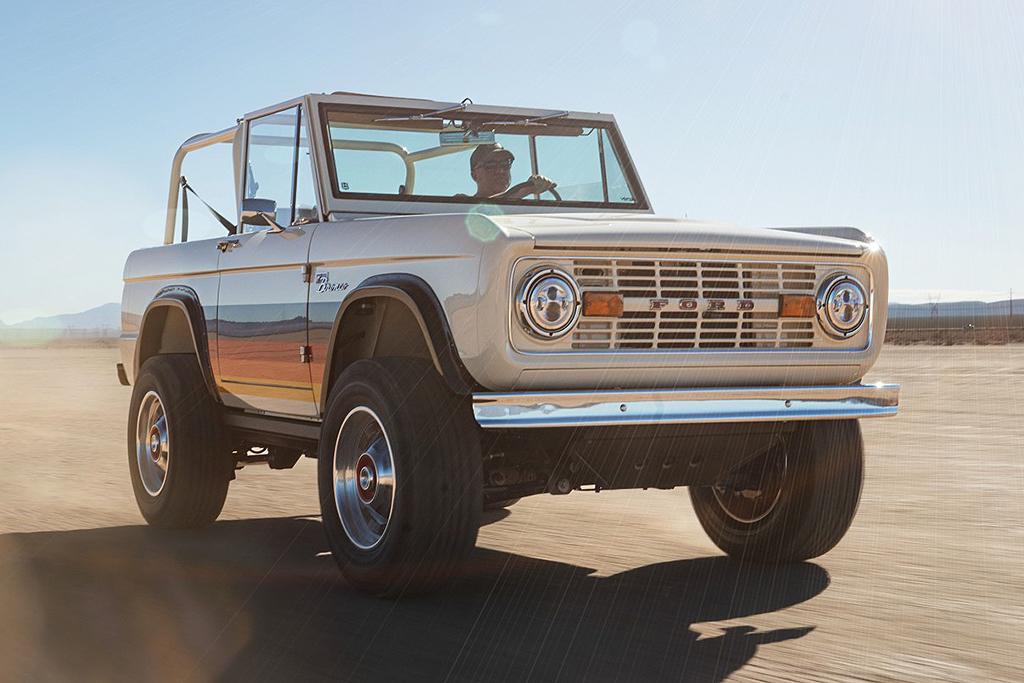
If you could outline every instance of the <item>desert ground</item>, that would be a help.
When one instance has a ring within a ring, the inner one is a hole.
[[[145,527],[132,499],[125,448],[125,419],[130,390],[116,384],[114,348],[0,349],[0,680],[377,680],[992,681],[1024,681],[1024,345],[958,347],[887,347],[869,379],[903,383],[902,412],[898,418],[863,422],[868,466],[858,517],[841,545],[821,558],[794,566],[766,567],[730,562],[708,541],[694,516],[685,490],[539,496],[488,516],[465,576],[439,594],[390,602],[364,597],[345,585],[329,556],[318,518],[313,460],[283,472],[247,467],[232,485],[221,521],[199,532],[162,532]]]

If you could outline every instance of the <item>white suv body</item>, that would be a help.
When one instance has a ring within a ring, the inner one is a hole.
[[[476,105],[337,93],[306,96],[246,115],[233,128],[193,138],[180,147],[172,168],[164,245],[132,253],[124,270],[120,377],[136,387],[129,427],[130,462],[140,509],[155,524],[193,525],[215,518],[233,469],[257,460],[288,468],[301,453],[320,459],[325,529],[347,578],[375,592],[392,593],[399,584],[428,585],[437,578],[407,568],[431,552],[395,535],[391,518],[403,515],[402,495],[432,496],[428,484],[401,479],[402,464],[414,459],[395,432],[429,433],[385,394],[370,397],[353,390],[376,372],[393,392],[415,366],[452,419],[474,473],[453,482],[480,508],[541,491],[689,486],[705,529],[729,553],[756,536],[767,548],[793,536],[780,560],[819,554],[838,541],[852,517],[858,496],[848,491],[833,530],[817,542],[773,524],[795,477],[814,477],[811,452],[831,439],[861,462],[858,418],[894,415],[898,405],[898,386],[859,384],[881,350],[886,321],[887,263],[878,243],[856,228],[753,229],[655,216],[612,115]],[[235,206],[221,236],[190,241],[188,214],[206,210],[180,173],[185,154],[220,143],[233,146]],[[169,445],[181,402],[168,377],[192,372],[208,419],[187,428],[216,436],[217,446],[195,445],[198,456]],[[475,196],[482,173],[522,180],[500,194]],[[184,487],[207,503],[202,515],[174,497]],[[379,435],[369,446],[355,438],[346,456],[346,429]],[[226,462],[213,476],[191,471],[210,459]],[[459,548],[473,547],[475,522],[463,520],[467,530]],[[860,492],[859,463],[846,484]],[[350,407],[345,415],[332,415],[332,401]]]

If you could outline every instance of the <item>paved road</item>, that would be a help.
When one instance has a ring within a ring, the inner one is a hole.
[[[611,492],[534,497],[489,518],[464,577],[446,592],[392,603],[363,597],[345,586],[329,557],[316,514],[313,463],[306,461],[286,473],[247,468],[233,484],[222,521],[199,533],[160,532],[144,527],[132,501],[123,442],[128,391],[114,382],[112,349],[0,350],[0,680],[340,679],[345,680],[737,680],[1022,681],[1024,672],[1024,347],[1017,347],[887,348],[872,378],[902,381],[905,409],[899,418],[864,423],[870,461],[858,519],[838,549],[812,562],[786,567],[741,566],[723,558],[702,534],[684,492]]]

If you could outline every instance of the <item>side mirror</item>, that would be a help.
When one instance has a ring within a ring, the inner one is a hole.
[[[276,222],[276,204],[274,200],[258,198],[247,198],[242,200],[241,215],[241,221],[243,225],[269,226],[272,232],[282,232],[286,229]]]

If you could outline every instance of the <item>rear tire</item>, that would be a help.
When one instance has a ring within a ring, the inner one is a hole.
[[[474,548],[483,507],[480,440],[469,402],[450,393],[430,363],[409,357],[357,361],[347,368],[331,389],[318,453],[318,477],[323,525],[330,548],[344,577],[357,589],[388,598],[431,589],[446,581]]]
[[[856,513],[862,486],[863,470],[863,443],[859,424],[854,420],[806,422],[784,440],[782,444],[733,473],[732,482],[716,486],[690,488],[691,499],[699,521],[713,542],[726,553],[737,558],[765,562],[793,562],[817,557],[832,549],[846,533]]]
[[[180,354],[154,356],[143,364],[133,389],[128,422],[128,453],[131,481],[139,510],[150,525],[171,528],[196,528],[212,523],[222,510],[229,483],[233,476],[233,459],[227,447],[217,405],[210,395],[195,356]]]

